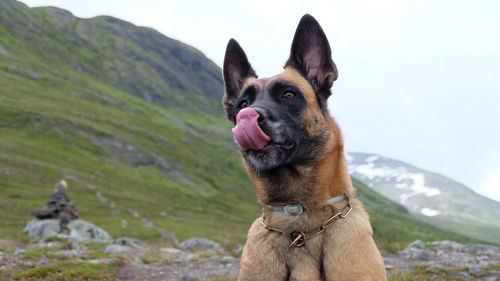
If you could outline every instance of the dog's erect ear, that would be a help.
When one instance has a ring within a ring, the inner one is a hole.
[[[318,94],[321,102],[325,102],[331,93],[330,89],[333,83],[338,78],[338,73],[335,65],[331,57],[331,50],[326,35],[317,21],[311,16],[307,14],[300,19],[292,44],[290,56],[286,63],[285,67],[291,66],[298,70],[312,85]]]
[[[248,61],[246,54],[236,40],[230,39],[227,45],[225,55],[223,67],[223,72],[225,87],[225,93],[223,101],[224,106],[229,119],[233,121],[234,117],[229,111],[233,108],[233,104],[242,88],[245,79],[252,77],[258,77]]]

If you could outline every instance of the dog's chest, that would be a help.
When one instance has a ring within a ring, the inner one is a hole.
[[[323,243],[325,238],[327,238],[329,230],[321,231],[321,219],[316,215],[305,214],[294,216],[288,216],[281,214],[269,214],[262,218],[261,231],[265,244],[271,244],[274,246],[269,248],[269,250],[278,251],[280,255],[286,258],[286,260],[294,260],[294,256],[300,257],[300,259],[306,258],[315,261],[321,261]]]

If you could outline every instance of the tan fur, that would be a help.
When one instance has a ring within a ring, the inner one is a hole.
[[[322,136],[327,139],[322,156],[314,166],[297,167],[301,174],[300,180],[283,179],[289,191],[297,194],[307,211],[300,216],[287,216],[280,212],[273,212],[264,207],[263,217],[257,219],[250,228],[247,241],[242,254],[239,281],[309,281],[386,280],[386,274],[382,258],[374,242],[368,216],[359,201],[354,198],[355,192],[348,172],[341,132],[337,124],[329,114],[321,110],[316,94],[309,83],[294,68],[286,68],[284,72],[269,79],[253,79],[245,81],[245,86],[255,84],[261,89],[276,79],[282,79],[293,83],[305,94],[308,107],[302,118],[309,136]],[[287,233],[298,231],[312,233],[318,230],[322,223],[345,207],[346,202],[340,202],[334,205],[324,204],[327,199],[344,193],[350,197],[353,210],[345,219],[338,220],[323,233],[305,242],[304,247],[290,248],[289,236],[267,230],[261,225],[264,218],[266,225],[281,229]],[[266,182],[251,169],[246,167],[255,184],[259,200],[263,205],[296,203],[298,202],[272,202],[266,196],[265,190]]]

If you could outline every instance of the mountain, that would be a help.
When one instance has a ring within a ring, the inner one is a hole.
[[[219,100],[223,91],[219,67],[209,60],[199,51],[181,42],[169,38],[150,28],[138,27],[130,23],[111,17],[103,16],[90,19],[81,19],[74,16],[68,11],[52,7],[28,9],[21,3],[17,3],[10,0],[2,0],[0,15],[3,25],[6,29],[2,32],[3,50],[16,49],[19,57],[35,57],[40,64],[65,66],[79,73],[84,73],[95,79],[154,103],[169,107],[203,111],[213,113],[220,112]],[[187,98],[190,102],[186,103]]]
[[[400,161],[374,154],[358,153],[349,153],[349,167],[351,175],[386,197],[406,207],[410,212],[421,220],[441,228],[465,235],[472,238],[500,244],[500,203],[486,198],[476,193],[466,186],[442,175],[430,172]]]
[[[223,90],[220,68],[195,49],[149,28],[139,27],[115,18],[102,16],[88,19],[77,18],[67,11],[52,7],[32,8],[13,0],[0,0],[0,238],[22,240],[19,233],[30,218],[30,212],[43,206],[57,181],[66,178],[70,187],[69,194],[84,218],[102,227],[115,237],[126,236],[148,241],[172,240],[172,231],[181,239],[193,237],[208,237],[230,248],[243,243],[251,222],[261,214],[254,189],[242,166],[239,154],[230,133],[231,123],[224,119],[220,101]],[[357,182],[358,192],[371,215],[377,241],[382,248],[393,249],[417,239],[430,240],[452,239],[462,241],[468,239],[418,221],[403,207],[388,200]]]

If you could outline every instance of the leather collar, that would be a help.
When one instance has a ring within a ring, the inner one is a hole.
[[[285,215],[290,216],[295,216],[303,214],[305,211],[304,205],[296,203],[295,204],[279,205],[268,205],[267,207],[276,212],[283,212]],[[338,203],[346,199],[348,197],[344,194],[337,196],[331,198],[326,201],[326,203],[331,205],[334,204]]]

